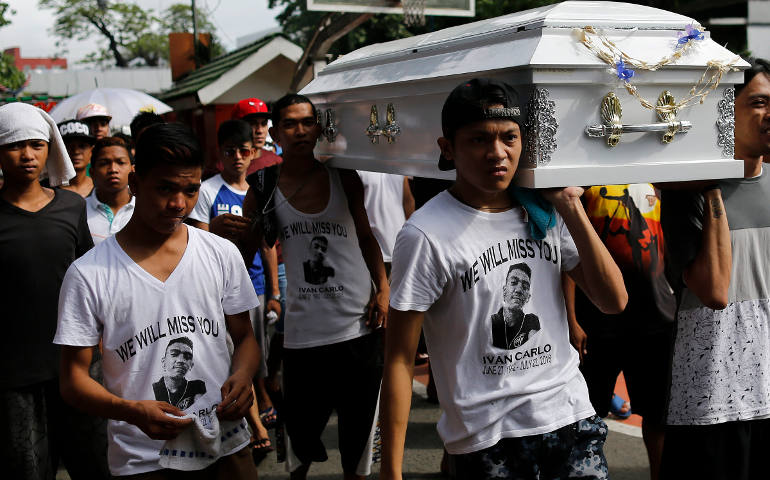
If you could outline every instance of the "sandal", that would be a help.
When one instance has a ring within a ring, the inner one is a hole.
[[[429,357],[427,353],[419,353],[419,352],[415,354],[415,358],[414,365],[416,366],[423,365],[427,363],[429,359]]]
[[[272,406],[271,406],[259,412],[259,417],[263,425],[266,429],[270,429],[275,427],[277,423],[278,417],[277,419],[278,414],[277,410]]]
[[[613,394],[610,404],[610,412],[614,418],[623,420],[628,418],[632,413],[630,403],[618,395]],[[627,409],[624,413],[622,410],[624,407]]]
[[[274,451],[274,449],[269,438],[259,438],[251,441],[248,446],[251,450],[252,458],[255,466],[258,466],[270,452]]]

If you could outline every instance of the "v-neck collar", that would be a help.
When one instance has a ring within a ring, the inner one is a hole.
[[[0,203],[4,204],[15,212],[26,216],[33,217],[43,215],[54,206],[54,204],[58,203],[60,192],[56,188],[53,189],[54,195],[50,200],[50,201],[41,208],[36,211],[31,211],[17,206],[1,197],[0,198]]]
[[[164,289],[167,286],[174,283],[177,277],[181,276],[184,269],[189,262],[188,257],[192,255],[190,246],[195,235],[194,228],[187,225],[182,225],[186,228],[188,236],[186,246],[182,256],[173,270],[166,280],[162,281],[150,273],[133,260],[125,251],[121,246],[114,235],[107,240],[114,242],[114,246],[119,253],[120,258],[127,264],[128,268],[132,269],[142,278],[147,282],[158,288]]]

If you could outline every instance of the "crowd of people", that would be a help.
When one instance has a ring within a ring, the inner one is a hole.
[[[770,286],[765,270],[770,256],[770,181],[761,161],[770,157],[770,63],[753,58],[735,97],[735,158],[744,161],[744,178],[662,185],[634,184],[552,189],[538,192],[548,202],[534,201],[512,183],[527,134],[521,92],[498,80],[475,77],[451,91],[442,108],[439,169],[456,171],[455,182],[434,192],[418,179],[333,168],[315,158],[314,147],[321,133],[315,106],[303,95],[288,94],[270,105],[254,97],[240,101],[217,131],[219,173],[204,179],[204,153],[190,128],[145,111],[133,119],[130,139],[110,135],[110,114],[102,105],[83,105],[75,118],[57,125],[43,110],[21,103],[0,106],[0,160],[4,181],[0,194],[0,298],[7,321],[0,384],[0,434],[4,472],[11,478],[53,479],[61,461],[73,480],[124,477],[139,479],[257,479],[257,465],[274,449],[293,480],[306,478],[312,463],[328,460],[321,434],[335,411],[344,479],[364,479],[379,460],[381,479],[401,479],[417,349],[422,336],[429,355],[433,389],[443,412],[437,428],[445,447],[446,473],[456,479],[609,478],[604,452],[607,413],[640,413],[652,478],[756,479],[766,474],[764,449],[770,445]],[[614,395],[615,380],[623,371],[631,403]]]

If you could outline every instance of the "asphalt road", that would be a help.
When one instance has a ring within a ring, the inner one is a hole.
[[[415,384],[415,391],[407,434],[404,474],[404,480],[421,479],[444,479],[439,472],[443,449],[435,427],[440,415],[440,411],[437,406],[427,402],[420,386]],[[638,427],[618,426],[616,422],[609,421],[610,430],[605,447],[605,451],[610,469],[610,478],[614,480],[649,480],[649,467],[645,451]],[[338,480],[342,478],[339,452],[337,448],[337,436],[336,417],[332,417],[324,433],[323,439],[329,458],[328,462],[312,464],[308,478],[314,480]],[[271,454],[259,467],[259,479],[264,480],[286,480],[288,476],[284,469],[284,464],[275,463],[275,455]],[[378,479],[379,465],[375,465],[371,479]],[[619,429],[629,433],[622,433]]]
[[[407,434],[404,475],[404,480],[429,479],[438,479],[445,478],[439,473],[443,449],[435,427],[440,415],[439,407],[425,401],[424,388],[419,384],[415,384],[415,390]],[[649,469],[646,455],[638,427],[620,425],[616,422],[608,421],[610,431],[604,448],[610,469],[610,478],[614,480],[649,480]],[[323,436],[329,458],[328,462],[312,464],[308,478],[314,480],[338,480],[342,478],[337,440],[337,426],[336,417],[332,416]],[[283,465],[275,462],[275,453],[271,453],[262,463],[259,468],[259,479],[264,480],[287,480],[288,476]],[[69,480],[69,476],[61,469],[56,480]],[[377,463],[370,478],[377,479],[379,467]]]

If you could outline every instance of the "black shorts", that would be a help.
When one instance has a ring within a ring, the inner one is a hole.
[[[768,478],[770,469],[770,419],[759,420],[735,421],[712,425],[680,426],[666,426],[664,447],[660,477],[662,480],[691,478],[701,480],[751,480]]]
[[[549,433],[513,438],[504,438],[491,447],[471,453],[452,456],[457,480],[486,480],[555,479],[579,478],[586,480],[608,480],[608,468],[603,449],[607,434],[607,426],[598,416],[594,415]]]
[[[369,334],[362,337],[334,344],[302,349],[284,349],[284,399],[283,416],[292,454],[305,466],[313,462],[324,462],[328,457],[320,437],[333,410],[338,413],[338,439],[343,471],[350,474],[368,474],[367,458],[371,457],[371,442],[376,421],[375,415],[377,408],[383,367],[377,361],[379,334]]]
[[[673,332],[673,322],[655,331],[640,335],[613,337],[588,334],[587,352],[580,369],[587,383],[591,402],[598,415],[603,417],[607,416],[617,377],[622,370],[624,375],[633,413],[641,415],[645,421],[655,424],[663,424],[665,419],[669,385]]]

